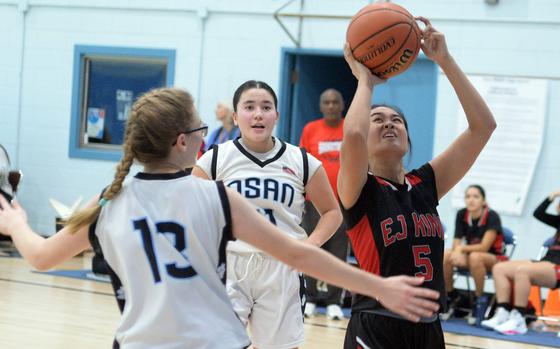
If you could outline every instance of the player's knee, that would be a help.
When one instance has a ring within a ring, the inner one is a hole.
[[[471,252],[468,257],[469,266],[479,266],[483,264],[483,256],[481,253],[477,252]]]
[[[524,277],[529,276],[530,272],[529,267],[525,265],[521,265],[517,267],[515,271],[515,276],[518,277]]]
[[[495,265],[491,268],[493,276],[500,276],[505,274],[505,267],[506,269],[505,263],[496,263],[498,264],[493,264]]]

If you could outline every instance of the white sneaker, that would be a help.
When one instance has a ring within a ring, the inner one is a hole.
[[[508,320],[510,312],[505,309],[501,307],[498,307],[493,317],[489,319],[482,321],[481,324],[482,327],[494,330],[496,327],[504,323]]]
[[[307,302],[305,306],[304,315],[305,317],[309,318],[315,316],[316,312],[316,305],[315,303]]]
[[[527,328],[526,324],[525,319],[517,310],[513,309],[510,313],[508,320],[502,324],[494,328],[494,330],[503,334],[508,335],[515,335],[524,334],[527,332]]]
[[[327,306],[326,310],[326,314],[329,319],[334,320],[340,320],[344,318],[344,315],[339,305],[336,304],[332,304]]]

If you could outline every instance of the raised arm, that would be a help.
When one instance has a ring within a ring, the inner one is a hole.
[[[75,233],[71,234],[66,227],[48,238],[44,238],[33,231],[27,222],[27,216],[24,209],[16,202],[13,202],[12,206],[0,195],[0,231],[10,236],[16,247],[26,261],[39,270],[47,270],[73,257],[79,253],[90,247],[88,236],[88,226],[82,228]],[[92,206],[100,199],[95,196],[87,205]]]
[[[550,194],[535,210],[533,214],[535,218],[544,223],[552,227],[557,228],[560,226],[560,216],[556,215],[548,214],[546,211],[549,205],[553,202],[555,198],[560,197],[560,191],[557,191]]]
[[[412,321],[419,321],[420,316],[430,317],[439,307],[434,301],[439,297],[438,292],[424,288],[418,287],[424,279],[405,276],[392,277],[385,279],[350,266],[317,247],[303,243],[282,233],[262,216],[256,212],[252,206],[235,191],[227,188],[227,195],[230,203],[233,225],[233,232],[236,237],[249,243],[281,261],[307,274],[332,284],[340,286],[371,297],[378,298],[381,303],[389,309]]]
[[[370,124],[370,109],[374,85],[384,82],[383,80],[372,75],[369,69],[355,60],[347,43],[344,48],[344,56],[353,74],[358,79],[358,85],[354,96],[347,113],[343,128],[343,139],[340,151],[340,162],[341,164],[337,180],[338,192],[340,199],[344,207],[348,208],[352,207],[358,198],[367,178],[368,164],[368,156],[367,141]]]
[[[487,105],[475,88],[470,82],[448,51],[444,35],[433,28],[430,22],[421,16],[416,18],[422,21],[426,26],[423,32],[423,38],[422,49],[425,54],[439,65],[451,84],[466,115],[468,123],[468,128],[454,140],[448,148],[430,162],[435,174],[438,197],[442,198],[468,171],[488,141],[496,126],[494,118]]]
[[[335,233],[342,223],[342,214],[328,179],[325,169],[322,165],[317,170],[309,181],[305,189],[309,198],[321,216],[315,228],[306,241],[316,246],[321,246]]]

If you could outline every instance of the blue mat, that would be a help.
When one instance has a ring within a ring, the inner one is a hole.
[[[76,270],[54,270],[45,272],[41,272],[35,271],[35,273],[66,277],[85,280],[102,282],[106,283],[110,283],[110,280],[108,276],[104,276],[96,274],[94,274],[91,270],[87,269],[80,269]]]
[[[517,335],[511,336],[507,335],[503,335],[497,332],[468,325],[465,319],[452,319],[450,320],[441,322],[444,331],[452,333],[489,338],[520,343],[524,343],[557,348],[560,348],[560,338],[557,337],[556,333],[550,332],[537,332],[530,330],[524,335]]]

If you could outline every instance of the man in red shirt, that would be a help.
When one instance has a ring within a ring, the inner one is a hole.
[[[339,153],[343,135],[343,123],[342,112],[344,108],[344,103],[341,93],[334,89],[327,89],[320,95],[320,108],[323,118],[308,123],[303,129],[300,141],[300,146],[321,161],[336,196],[337,194],[337,178],[340,166]],[[331,319],[342,319],[343,315],[340,305],[342,293],[342,289],[306,276],[307,294],[307,303],[305,311],[306,318],[315,315],[316,303],[319,299],[318,288],[326,293],[327,317]],[[336,233],[321,247],[342,260],[346,260],[348,245],[345,226],[343,222]],[[313,231],[320,217],[316,209],[310,201],[306,201],[302,225],[308,235]]]

